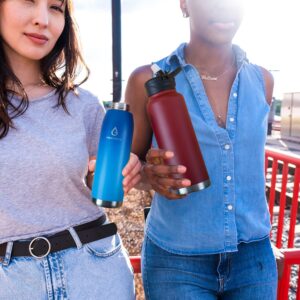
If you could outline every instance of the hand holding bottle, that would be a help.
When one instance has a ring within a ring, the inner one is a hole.
[[[123,189],[125,194],[126,194],[140,182],[141,178],[141,174],[140,173],[142,168],[142,164],[136,154],[130,153],[130,158],[128,162],[124,168],[122,172],[123,177],[124,175],[123,184]]]
[[[175,88],[176,86],[175,76],[181,71],[180,67],[171,72],[164,72],[156,65],[152,65],[152,69],[156,76],[145,82],[145,87],[149,98],[147,106],[147,111],[152,128],[158,147],[162,149],[171,150],[175,155],[164,162],[170,166],[176,166],[183,165],[187,168],[185,176],[192,182],[188,187],[181,187],[174,190],[180,195],[186,195],[193,192],[199,191],[206,188],[210,185],[210,181],[203,157],[200,148],[198,140],[194,131],[193,125],[183,95],[177,92]],[[178,185],[178,180],[173,183]]]
[[[165,150],[151,148],[147,153],[146,159],[146,163],[143,168],[143,172],[144,178],[152,187],[155,191],[168,198],[173,200],[182,198],[185,196],[181,196],[174,192],[174,190],[187,187],[191,185],[191,181],[189,179],[183,178],[182,179],[183,175],[186,171],[186,167],[181,165],[168,165],[163,162],[169,159],[174,156],[173,152]]]
[[[96,205],[109,208],[116,208],[122,205],[124,195],[123,184],[124,176],[122,172],[130,158],[131,145],[133,134],[133,116],[129,111],[129,107],[127,104],[118,102],[113,102],[111,107],[107,111],[102,124],[97,155],[97,160],[91,195],[92,200]]]
[[[130,157],[128,162],[122,171],[122,175],[124,176],[123,183],[123,189],[125,194],[127,193],[139,183],[141,179],[140,171],[141,171],[142,166],[138,158],[135,154],[131,153],[130,152]],[[92,186],[93,178],[94,170],[95,172],[96,158],[94,157],[90,159],[88,167],[89,172],[87,185],[91,188]]]

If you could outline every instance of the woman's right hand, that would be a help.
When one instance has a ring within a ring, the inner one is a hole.
[[[143,174],[147,183],[151,185],[154,190],[160,194],[170,199],[180,199],[184,197],[177,194],[173,190],[190,186],[191,184],[190,180],[185,178],[184,179],[182,175],[186,172],[186,167],[181,165],[165,165],[164,160],[172,158],[175,154],[173,152],[165,150],[151,148],[147,153],[146,158],[146,162],[143,168]]]

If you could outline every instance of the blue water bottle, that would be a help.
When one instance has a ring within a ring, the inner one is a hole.
[[[94,203],[99,206],[110,208],[116,208],[122,205],[124,195],[122,183],[123,178],[122,171],[129,159],[133,134],[133,116],[129,111],[129,107],[127,104],[113,101],[111,109],[108,110],[103,121],[98,148],[96,164],[92,190],[92,198]]]

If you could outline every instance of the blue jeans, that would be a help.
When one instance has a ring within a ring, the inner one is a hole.
[[[217,299],[232,300],[276,300],[277,278],[277,270],[275,258],[268,238],[258,242],[247,243],[241,243],[238,247],[238,252],[227,253],[208,255],[188,256],[173,254],[162,249],[156,245],[146,236],[143,247],[142,272],[146,299],[157,300],[180,299],[189,300],[213,300]]]
[[[127,254],[118,235],[113,236],[96,241],[90,243],[82,246],[74,231],[72,234],[78,248],[70,248],[62,251],[51,253],[45,258],[41,259],[37,259],[32,257],[11,257],[9,260],[9,250],[7,250],[7,258],[0,257],[0,300],[94,300],[98,299],[113,300],[131,300],[135,299],[134,292],[134,285],[132,268]]]

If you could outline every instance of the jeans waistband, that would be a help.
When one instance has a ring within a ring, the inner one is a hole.
[[[76,242],[73,237],[69,230],[64,230],[48,237],[40,236],[35,237],[30,240],[26,241],[17,241],[13,242],[11,256],[32,256],[38,258],[42,258],[46,257],[50,253],[60,251],[72,247],[77,247]],[[99,218],[93,221],[73,227],[82,244],[84,244],[107,237],[111,236],[117,233],[117,228],[115,223],[104,224],[106,220],[106,216],[104,215]],[[0,256],[6,256],[7,246],[12,244],[10,243],[4,243],[0,245]]]

